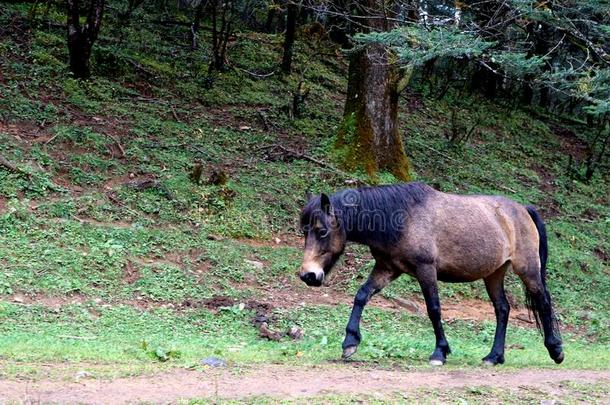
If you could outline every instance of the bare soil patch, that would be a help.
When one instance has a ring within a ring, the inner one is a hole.
[[[123,268],[124,273],[123,280],[126,284],[132,284],[136,282],[140,277],[139,267],[135,265],[134,264],[131,260],[127,260]]]
[[[31,143],[43,142],[48,139],[48,134],[39,126],[31,122],[19,121],[20,122],[8,123],[0,122],[0,132],[5,133],[16,139],[16,140],[28,145]]]
[[[589,146],[581,139],[580,139],[572,129],[557,125],[554,125],[550,128],[560,141],[561,149],[565,154],[570,155],[578,160],[584,159],[588,155]]]
[[[556,190],[556,186],[554,185],[555,175],[552,173],[543,165],[536,164],[531,168],[537,173],[540,180],[539,185],[540,190],[543,192],[544,197],[537,205],[542,214],[546,218],[554,218],[562,214],[561,206],[553,196]]]
[[[6,212],[7,208],[7,203],[8,199],[6,197],[0,196],[0,214],[4,214]]]
[[[126,300],[113,304],[121,304],[133,306],[143,310],[148,310],[158,307],[167,307],[177,309],[205,308],[209,310],[216,311],[223,307],[229,307],[243,303],[246,308],[268,315],[276,308],[295,308],[316,305],[328,306],[345,305],[352,305],[354,298],[350,295],[327,288],[323,289],[300,288],[295,286],[288,288],[270,288],[261,290],[256,299],[238,299],[221,295],[217,295],[208,299],[198,300],[188,299],[179,303],[173,303],[161,301],[153,301],[140,297],[134,300]],[[456,320],[477,322],[486,321],[495,322],[494,310],[490,302],[472,299],[456,299],[452,298],[441,301],[443,318],[447,323]],[[29,295],[20,293],[16,293],[7,297],[8,301],[24,305],[41,305],[58,310],[61,306],[87,302],[92,299],[82,295],[64,296],[49,296],[42,294]],[[425,304],[422,298],[413,296],[396,300],[375,296],[366,307],[398,312],[405,311],[427,318]],[[518,308],[512,307],[510,314],[510,324],[524,327],[535,328],[534,322],[525,308]],[[131,260],[125,264],[124,269],[123,281],[127,284],[131,284],[137,281],[140,276],[139,266],[145,263]],[[180,265],[173,262],[167,262],[161,259],[162,264]],[[147,265],[161,264],[146,261]],[[102,299],[93,299],[101,303]],[[203,263],[204,268],[209,264]]]
[[[602,262],[606,263],[610,263],[610,252],[606,251],[603,247],[599,246],[594,248],[593,252]],[[2,211],[2,203],[0,200],[0,214]]]
[[[50,296],[42,294],[26,294],[17,292],[7,297],[9,298],[6,300],[19,305],[41,305],[53,309],[60,309],[62,306],[85,303],[90,299],[85,296],[80,294],[76,294],[63,296]]]
[[[271,240],[255,239],[241,238],[233,239],[237,242],[253,247],[270,247],[272,248],[288,246],[289,247],[302,248],[304,243],[302,237],[292,234],[280,234],[275,237]]]
[[[100,404],[115,403],[174,403],[180,399],[205,398],[213,400],[222,398],[241,399],[256,396],[268,396],[286,399],[310,397],[332,393],[341,394],[411,392],[421,389],[433,389],[442,390],[475,387],[488,387],[515,390],[534,387],[554,398],[560,398],[563,392],[570,389],[560,382],[570,381],[586,384],[610,382],[610,372],[560,369],[528,369],[515,372],[506,372],[498,368],[461,371],[462,370],[424,369],[419,371],[385,370],[362,367],[354,362],[334,365],[302,366],[268,365],[236,370],[231,368],[211,369],[200,371],[176,370],[156,375],[106,380],[73,377],[71,381],[48,381],[0,380],[0,398],[7,402],[43,402]]]
[[[340,304],[352,306],[354,298],[352,295],[329,288],[314,289],[298,285],[290,285],[289,288],[272,288],[264,289],[258,300],[279,308],[292,308],[313,305],[321,305],[332,306]],[[488,321],[495,322],[495,315],[492,304],[488,301],[472,299],[463,299],[450,298],[441,301],[442,315],[444,320]],[[425,302],[421,296],[412,296],[394,300],[378,295],[371,300],[367,307],[396,311],[407,311],[427,318]],[[510,314],[510,324],[526,327],[536,327],[526,308],[512,306]]]

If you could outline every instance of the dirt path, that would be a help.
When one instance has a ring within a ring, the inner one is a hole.
[[[561,397],[567,388],[559,382],[571,381],[581,384],[610,383],[610,371],[597,371],[554,369],[531,369],[515,371],[503,371],[499,369],[460,370],[426,369],[418,371],[385,370],[365,368],[349,364],[300,367],[279,365],[270,365],[246,370],[216,369],[201,371],[178,370],[153,376],[122,378],[110,381],[85,378],[79,382],[0,380],[0,402],[47,403],[79,403],[96,404],[145,402],[150,403],[173,403],[180,399],[197,398],[229,398],[236,399],[257,396],[268,396],[282,398],[300,398],[333,393],[340,394],[412,392],[418,389],[457,389],[471,387],[486,387],[516,390],[526,387],[540,390],[553,397]]]

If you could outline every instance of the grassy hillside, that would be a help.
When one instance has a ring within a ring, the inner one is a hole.
[[[121,365],[104,370],[111,374],[157,369],[161,360],[171,365],[192,366],[209,354],[240,364],[253,361],[316,362],[338,358],[350,298],[373,265],[365,249],[350,246],[345,263],[335,272],[329,287],[311,292],[295,276],[302,252],[297,220],[306,190],[331,191],[367,178],[334,170],[330,146],[342,111],[347,61],[331,43],[298,37],[293,75],[271,74],[281,58],[281,36],[239,31],[229,49],[230,70],[223,73],[208,74],[207,30],[202,33],[200,50],[190,51],[183,29],[136,22],[117,28],[108,17],[93,54],[93,79],[80,83],[66,73],[66,52],[62,14],[51,8],[48,23],[32,28],[27,19],[28,5],[18,4],[0,8],[0,154],[17,167],[16,171],[0,167],[0,356],[4,374],[39,373],[38,362],[85,362]],[[491,103],[479,97],[450,94],[438,101],[422,84],[402,96],[401,126],[416,178],[448,192],[502,194],[519,201],[538,205],[549,225],[549,286],[565,328],[568,367],[607,368],[609,336],[610,176],[599,171],[588,184],[575,179],[567,172],[568,154],[582,160],[588,133],[585,126]],[[426,317],[374,305],[365,312],[363,345],[358,354],[360,359],[423,365],[432,348],[432,330]],[[448,365],[477,365],[490,347],[495,323],[486,321],[447,320],[447,334],[454,350]],[[512,324],[508,331],[507,367],[552,365],[535,329]],[[306,333],[302,341],[261,339],[251,321],[259,312],[279,331],[298,324]],[[462,145],[450,145],[445,138],[454,108],[463,125],[479,122],[471,138]],[[487,300],[482,283],[440,286],[444,298]],[[384,297],[419,297],[417,284],[405,276],[384,291]],[[302,79],[309,89],[302,118],[292,119],[288,113],[293,93]],[[509,278],[511,302],[522,306],[522,290],[514,275]],[[213,185],[207,181],[216,172],[228,175],[227,184]],[[188,177],[198,163],[203,169],[201,185]]]

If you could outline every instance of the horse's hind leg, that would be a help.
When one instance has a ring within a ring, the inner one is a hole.
[[[484,280],[487,292],[493,304],[497,322],[494,340],[491,351],[483,360],[484,364],[489,365],[504,364],[505,339],[510,310],[510,306],[505,294],[504,285],[504,279],[507,267],[504,265]]]
[[[522,270],[515,269],[515,271],[521,279],[526,288],[526,295],[528,306],[535,316],[539,327],[540,322],[544,333],[544,344],[548,351],[551,358],[558,364],[562,362],[564,358],[562,347],[562,342],[555,317],[553,311],[550,295],[546,286],[542,280],[538,266],[532,266]]]
[[[377,261],[373,270],[368,279],[361,287],[356,294],[352,311],[346,329],[346,335],[342,345],[343,351],[342,358],[348,358],[355,353],[361,340],[360,325],[360,321],[363,310],[365,306],[371,298],[399,275],[393,271],[382,263]]]
[[[438,292],[436,268],[430,264],[417,266],[416,276],[422,290],[426,303],[428,315],[432,323],[436,339],[435,349],[429,359],[431,365],[441,365],[445,363],[447,355],[451,352],[442,327],[440,301]]]

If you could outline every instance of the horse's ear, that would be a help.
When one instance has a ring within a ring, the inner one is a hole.
[[[310,201],[313,196],[313,195],[310,190],[307,190],[305,194],[306,200],[306,201]]]
[[[326,194],[322,193],[320,197],[321,207],[322,211],[328,215],[331,211],[331,205],[329,197]]]

